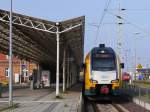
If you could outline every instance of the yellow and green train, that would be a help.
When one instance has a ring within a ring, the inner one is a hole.
[[[87,55],[85,59],[84,70],[84,85],[83,94],[86,96],[90,96],[105,95],[109,95],[109,94],[113,95],[117,95],[121,92],[118,90],[120,90],[122,83],[122,81],[121,68],[125,67],[123,63],[120,63],[120,61],[119,57],[111,47],[105,47],[105,45],[104,44],[100,44],[99,47],[96,47],[91,50]]]

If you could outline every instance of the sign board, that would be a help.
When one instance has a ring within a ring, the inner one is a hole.
[[[140,64],[138,64],[136,68],[138,69],[142,69],[144,67]]]
[[[41,81],[42,80],[44,84],[44,87],[49,87],[50,85],[50,71],[42,71]]]

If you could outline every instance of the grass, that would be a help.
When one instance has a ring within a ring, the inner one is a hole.
[[[133,84],[137,86],[146,88],[150,88],[150,81],[145,81],[141,80],[143,81],[133,81]]]
[[[134,82],[135,85],[140,87],[149,88],[150,88],[150,84],[144,83],[140,83]]]

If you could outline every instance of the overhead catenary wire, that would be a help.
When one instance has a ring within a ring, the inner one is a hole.
[[[124,11],[139,11],[137,12],[142,11],[150,11],[150,9],[132,9],[122,8],[119,10]],[[118,10],[119,9],[108,9],[112,11]]]
[[[137,12],[141,11],[144,12],[142,11],[146,12],[144,11],[150,11],[150,9],[123,9],[121,10],[130,11],[139,11]]]
[[[100,24],[92,22],[90,23],[91,22],[86,22],[86,25],[96,27],[100,26],[98,25]],[[105,22],[107,23],[103,23],[103,25],[115,25],[119,23],[111,22]],[[121,23],[124,24],[129,24],[127,23],[123,22],[125,23]]]
[[[148,35],[149,36],[150,36],[150,32],[145,31],[144,29],[137,25],[131,22],[126,19],[124,19],[124,18],[113,13],[109,11],[106,12],[114,16],[115,16],[120,19],[121,19],[126,23],[134,27],[144,33]]]
[[[108,0],[106,3],[106,5],[104,9],[99,23],[97,27],[96,36],[95,42],[99,41],[98,40],[99,33],[100,31],[101,26],[102,28],[102,23],[104,19],[106,13],[106,9],[107,11],[111,2],[111,0]]]

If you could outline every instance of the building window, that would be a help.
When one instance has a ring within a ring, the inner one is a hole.
[[[28,71],[26,69],[24,76],[27,77],[28,77]]]
[[[8,77],[9,77],[9,69],[7,68],[5,68],[5,76]]]
[[[26,68],[24,69],[23,70],[24,77],[28,77],[28,71]]]

